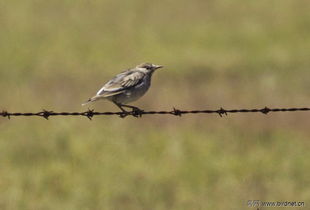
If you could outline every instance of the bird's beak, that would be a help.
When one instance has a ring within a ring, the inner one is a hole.
[[[164,67],[165,66],[159,65],[154,65],[154,67],[156,70]]]

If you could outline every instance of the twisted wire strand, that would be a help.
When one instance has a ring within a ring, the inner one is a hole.
[[[91,120],[94,116],[103,115],[117,115],[123,118],[127,116],[141,117],[144,115],[170,115],[181,116],[185,114],[217,114],[221,117],[230,113],[258,113],[267,114],[271,112],[289,112],[306,111],[310,111],[310,108],[306,107],[302,108],[271,108],[266,107],[259,109],[226,109],[222,108],[215,110],[181,110],[174,108],[170,111],[154,111],[134,110],[127,112],[97,112],[93,110],[89,110],[82,112],[57,112],[44,110],[42,111],[33,113],[29,112],[24,113],[16,112],[12,112],[4,111],[0,112],[0,116],[5,117],[9,119],[14,116],[15,117],[21,116],[28,117],[36,116],[44,118],[48,120],[49,117],[60,116],[82,116],[86,117]]]

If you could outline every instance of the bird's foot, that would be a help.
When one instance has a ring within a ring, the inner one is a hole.
[[[131,111],[132,115],[132,116],[137,117],[135,118],[142,117],[142,115],[144,112],[144,110],[142,110],[137,107],[132,107],[132,113]]]
[[[122,118],[124,118],[128,116],[129,115],[131,115],[131,113],[126,111],[123,111],[119,113],[119,116]]]

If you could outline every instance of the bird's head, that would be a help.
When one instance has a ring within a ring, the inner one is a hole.
[[[145,71],[149,73],[153,73],[154,71],[163,67],[162,65],[157,65],[149,63],[141,63],[143,64],[138,64],[140,65],[136,66],[136,68],[143,69],[143,71]]]

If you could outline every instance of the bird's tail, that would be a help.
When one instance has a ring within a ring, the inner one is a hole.
[[[86,105],[93,102],[98,100],[100,98],[98,96],[94,96],[94,97],[88,99],[86,102],[82,103],[82,106]]]

